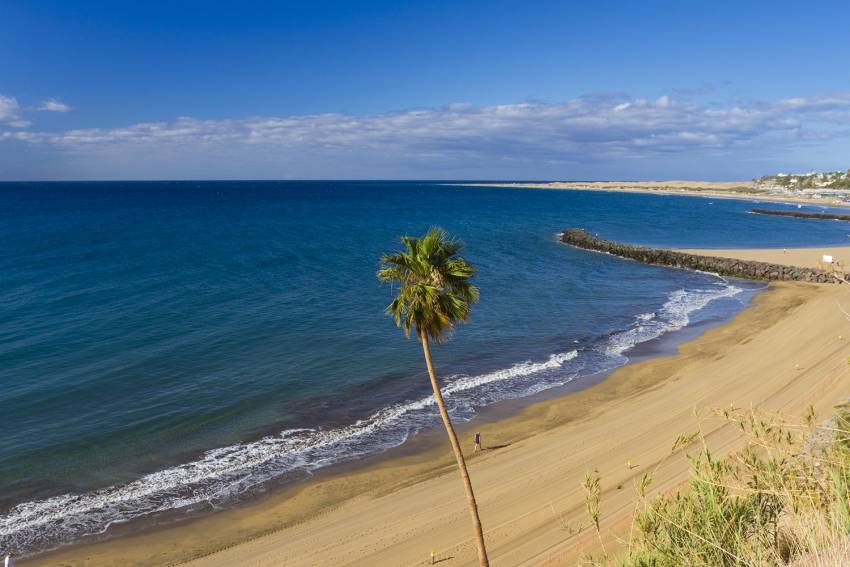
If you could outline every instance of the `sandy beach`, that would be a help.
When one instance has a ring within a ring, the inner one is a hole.
[[[850,246],[838,246],[834,247],[804,248],[789,248],[770,250],[732,249],[677,249],[677,251],[698,255],[726,257],[747,260],[762,261],[811,268],[818,268],[823,256],[828,255],[845,266],[850,262]]]
[[[469,183],[461,184],[466,186],[509,187],[556,190],[580,190],[671,195],[681,195],[718,198],[742,199],[755,201],[797,203],[825,206],[850,206],[842,201],[834,199],[813,199],[807,196],[785,195],[772,194],[758,187],[751,181],[718,182],[700,181],[668,180],[670,181],[604,181],[582,182],[541,182]]]
[[[850,291],[843,285],[773,284],[730,322],[680,346],[677,354],[621,367],[600,383],[584,390],[531,405],[518,415],[481,426],[486,451],[470,457],[470,472],[476,489],[493,565],[573,564],[581,553],[594,550],[595,542],[589,530],[573,536],[561,524],[586,525],[581,481],[587,471],[598,470],[603,482],[603,534],[612,547],[627,530],[635,500],[631,484],[645,472],[657,468],[653,490],[670,491],[687,479],[685,451],[670,455],[670,448],[677,435],[696,429],[695,407],[706,416],[700,426],[717,452],[733,450],[743,443],[738,430],[708,414],[711,408],[752,406],[797,417],[811,404],[824,420],[850,393],[850,326],[838,306],[850,305]],[[69,549],[20,563],[30,565],[249,565],[426,565],[433,549],[442,565],[474,565],[475,553],[460,482],[446,445],[342,474],[324,475],[273,495],[260,502],[178,525],[88,546]],[[816,261],[826,249],[694,251],[783,263]],[[834,252],[840,258],[850,258],[850,247]]]
[[[0,0],[0,34],[11,49],[0,52],[0,557],[0,567],[551,567],[850,567],[850,90],[840,62],[850,51],[850,34],[825,31],[825,23],[850,21],[850,2],[748,4],[707,2],[308,2],[49,2]]]

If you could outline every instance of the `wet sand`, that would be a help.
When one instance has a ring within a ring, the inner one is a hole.
[[[678,354],[625,366],[586,390],[531,405],[516,416],[480,426],[487,451],[472,457],[470,466],[493,563],[503,565],[573,564],[578,555],[596,545],[588,530],[573,536],[562,528],[562,521],[584,524],[584,503],[580,483],[586,471],[599,470],[603,485],[603,530],[612,541],[627,529],[633,504],[632,481],[664,460],[652,489],[671,490],[688,478],[683,454],[667,457],[676,435],[696,428],[692,409],[751,405],[799,416],[810,403],[823,417],[850,394],[850,343],[838,335],[850,334],[850,325],[838,308],[838,302],[850,304],[848,287],[777,283],[755,298],[754,305],[737,315],[734,320],[680,346]],[[190,565],[427,565],[431,549],[449,565],[472,565],[476,561],[462,489],[445,442],[438,447],[341,474],[325,475],[277,493],[257,504],[233,509],[179,525],[58,552],[24,563],[35,565],[171,565],[191,560]],[[709,420],[701,425],[715,450],[733,450],[742,442],[738,431],[719,421]]]

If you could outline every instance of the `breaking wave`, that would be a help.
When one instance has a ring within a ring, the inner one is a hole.
[[[345,427],[326,429],[292,429],[248,443],[241,443],[208,451],[196,460],[146,475],[130,483],[80,494],[70,494],[19,504],[0,517],[0,547],[24,553],[52,548],[87,536],[103,533],[112,525],[169,511],[196,506],[220,506],[271,480],[302,477],[319,468],[383,451],[400,444],[417,432],[440,423],[432,395],[391,405]],[[464,420],[472,419],[476,408],[509,399],[527,396],[568,383],[579,377],[612,369],[625,363],[628,349],[684,327],[690,322],[690,314],[717,299],[734,296],[743,290],[725,281],[717,287],[673,292],[657,312],[639,314],[629,328],[600,339],[598,343],[550,355],[547,360],[523,362],[484,374],[449,376],[442,391],[453,417]]]
[[[636,316],[636,322],[629,329],[612,335],[604,351],[611,356],[622,356],[624,352],[637,345],[654,339],[666,334],[686,327],[690,322],[690,314],[703,308],[716,299],[732,297],[740,293],[744,290],[723,280],[723,286],[716,288],[706,288],[685,291],[681,289],[671,293],[658,312],[646,313]]]

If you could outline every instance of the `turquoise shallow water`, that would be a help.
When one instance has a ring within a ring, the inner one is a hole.
[[[274,480],[299,478],[319,467],[394,447],[436,420],[418,344],[405,339],[382,312],[391,294],[374,279],[379,254],[397,248],[399,234],[418,234],[437,223],[467,241],[466,256],[478,266],[481,297],[470,324],[434,352],[454,416],[470,420],[481,406],[537,393],[625,363],[632,348],[695,323],[720,318],[744,305],[757,285],[704,274],[646,266],[563,246],[556,241],[559,230],[576,225],[613,239],[660,246],[794,246],[848,243],[848,224],[751,215],[749,202],[625,194],[458,187],[412,182],[164,182],[156,183],[0,183],[0,398],[5,424],[0,449],[0,547],[28,552],[102,532],[111,524],[183,509],[231,503]]]

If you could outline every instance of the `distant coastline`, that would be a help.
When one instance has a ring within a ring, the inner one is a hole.
[[[787,202],[812,205],[844,207],[850,207],[850,204],[836,199],[824,198],[820,199],[800,195],[774,194],[757,186],[754,181],[743,181],[723,182],[671,180],[669,181],[614,181],[568,182],[561,181],[545,182],[506,182],[502,183],[490,182],[451,184],[457,186],[502,187],[557,190],[592,191],[694,196],[702,197],[736,199],[773,202]]]

